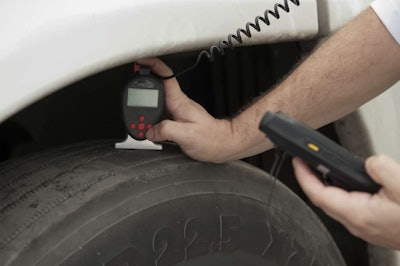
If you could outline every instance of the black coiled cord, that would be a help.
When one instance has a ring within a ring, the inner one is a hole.
[[[280,19],[279,8],[289,14],[290,10],[289,2],[291,2],[298,7],[300,4],[300,0],[284,0],[284,4],[276,3],[274,6],[273,11],[269,9],[265,10],[264,16],[257,16],[255,19],[255,23],[250,22],[246,24],[245,29],[240,28],[236,30],[236,35],[232,34],[228,34],[227,40],[221,40],[218,45],[211,46],[208,51],[204,50],[200,52],[195,63],[191,66],[182,71],[177,73],[166,77],[159,77],[163,79],[168,79],[177,77],[195,68],[200,62],[203,57],[206,57],[210,62],[214,61],[215,55],[213,54],[217,53],[222,56],[225,54],[225,49],[229,48],[232,49],[234,48],[234,39],[237,43],[242,44],[243,42],[242,33],[248,38],[252,38],[251,28],[255,29],[258,33],[261,29],[260,22],[261,21],[269,26],[271,23],[269,17],[269,15],[273,16],[276,19]]]

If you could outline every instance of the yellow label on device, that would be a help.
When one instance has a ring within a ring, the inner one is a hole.
[[[314,151],[317,152],[321,149],[316,145],[312,143],[309,143],[307,144],[308,148],[309,148]]]

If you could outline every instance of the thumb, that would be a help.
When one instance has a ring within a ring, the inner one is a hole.
[[[159,123],[155,125],[146,132],[146,138],[151,141],[157,142],[168,141],[172,141],[178,143],[179,145],[183,145],[186,143],[185,141],[187,129],[185,124],[178,122],[170,120],[164,120]]]
[[[400,202],[400,165],[396,161],[389,157],[385,155],[375,155],[377,156],[372,156],[367,159],[365,163],[367,173],[369,174],[374,181],[381,185],[388,194],[389,197],[399,202]]]

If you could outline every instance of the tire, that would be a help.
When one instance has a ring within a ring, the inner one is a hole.
[[[329,234],[317,217],[301,200],[277,180],[270,202],[268,197],[274,179],[262,171],[241,161],[222,164],[210,164],[191,160],[174,147],[165,146],[163,151],[115,150],[112,143],[96,142],[65,147],[20,160],[4,162],[0,167],[0,204],[0,265],[129,265],[142,266],[153,265],[160,266],[167,265],[188,266],[205,265],[210,266],[263,265],[344,265],[343,259]]]

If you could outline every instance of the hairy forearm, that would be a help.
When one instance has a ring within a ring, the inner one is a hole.
[[[263,115],[267,110],[274,111],[282,111],[311,126],[317,128],[340,118],[353,111],[364,103],[378,95],[395,83],[400,77],[400,47],[388,32],[372,9],[369,8],[336,33],[325,42],[314,52],[291,74],[276,88],[261,98],[232,120],[232,129],[234,137],[234,144],[230,147],[235,147],[232,153],[236,159],[256,154],[272,147],[265,137],[258,129],[258,125]]]

